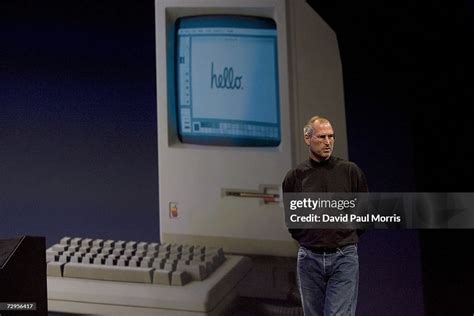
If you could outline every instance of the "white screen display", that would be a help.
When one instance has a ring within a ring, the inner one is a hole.
[[[280,138],[279,122],[278,79],[276,45],[276,29],[260,28],[216,27],[191,27],[178,30],[178,59],[177,64],[178,86],[178,111],[181,136],[199,137],[205,142],[210,138],[220,139],[224,144],[249,145],[276,145]]]
[[[277,114],[274,107],[277,102],[275,79],[275,59],[274,40],[269,38],[210,36],[194,37],[191,43],[191,89],[193,105],[193,118],[207,118],[277,123]]]

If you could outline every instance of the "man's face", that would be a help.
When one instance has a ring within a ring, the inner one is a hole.
[[[334,132],[332,127],[330,123],[326,121],[321,122],[316,120],[313,124],[313,133],[309,135],[305,135],[305,142],[311,149],[310,153],[310,157],[318,161],[328,160],[332,153],[334,145]]]

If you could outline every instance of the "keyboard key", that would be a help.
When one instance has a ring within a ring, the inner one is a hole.
[[[184,245],[182,249],[182,253],[192,253],[194,249],[194,246],[192,245]]]
[[[161,252],[159,253],[157,258],[162,259],[168,259],[170,257],[170,253],[166,252]]]
[[[83,239],[80,244],[82,245],[80,246],[92,246],[92,244],[93,240],[89,238],[85,238],[87,239]]]
[[[200,281],[204,280],[207,276],[207,272],[206,265],[202,264],[188,264],[190,265],[184,264],[178,264],[176,269],[178,270],[176,271],[182,271],[186,272],[191,276],[192,280],[199,281]]]
[[[196,246],[195,248],[194,246],[193,253],[196,254],[204,254],[205,252],[205,247],[201,246]]]
[[[60,240],[60,244],[65,245],[69,245],[71,240],[71,238],[69,237],[64,237]]]
[[[217,255],[206,255],[205,260],[205,262],[210,262],[213,266],[217,266],[219,262],[219,259]]]
[[[157,243],[152,243],[148,244],[147,250],[150,251],[158,251],[159,247],[159,244]]]
[[[147,257],[154,258],[158,256],[158,251],[154,250],[148,250],[145,255]]]
[[[120,258],[117,261],[117,266],[125,267],[128,266],[128,259]]]
[[[77,252],[71,250],[70,252],[69,250],[64,252],[63,251],[63,255],[66,255],[70,257],[74,256]]]
[[[195,261],[204,261],[205,259],[205,255],[203,254],[198,254],[194,253],[193,256],[192,260]]]
[[[80,248],[82,246],[76,245],[70,245],[67,250],[67,252],[72,253],[77,252]]]
[[[131,257],[135,254],[136,250],[131,248],[127,248],[127,250],[126,248],[124,254],[130,257]]]
[[[164,263],[166,260],[167,259],[163,259],[155,258],[152,264],[152,267],[158,269],[163,269],[164,267]]]
[[[81,263],[86,264],[92,264],[94,259],[90,257],[82,257],[81,262]]]
[[[93,262],[94,264],[101,265],[105,263],[105,259],[102,257],[96,257]]]
[[[177,260],[181,259],[181,253],[177,252],[173,252],[175,253],[170,253],[169,258],[169,259],[173,260]]]
[[[205,253],[207,254],[205,255],[212,254],[216,254],[220,256],[224,256],[224,252],[222,248],[212,247],[207,247]]]
[[[81,246],[78,251],[82,253],[84,253],[84,254],[89,252],[91,248],[90,246]]]
[[[93,254],[97,254],[100,253],[100,252],[102,248],[99,246],[94,246],[90,249],[89,253]]]
[[[138,243],[136,249],[137,247],[137,251],[147,250],[148,244],[145,242],[142,242]]]
[[[123,249],[118,248],[114,248],[112,254],[117,255],[123,255],[124,251]]]
[[[207,265],[206,266],[206,271],[208,275],[212,274],[214,272],[215,268],[214,264],[212,262],[208,261],[203,261],[203,264]]]
[[[67,263],[64,267],[63,276],[68,277],[102,280],[144,283],[152,283],[153,268],[145,268],[135,267],[137,268],[115,266],[99,265],[91,264]]]
[[[104,247],[101,249],[101,253],[106,254],[112,254],[113,252],[113,248],[108,247]]]
[[[132,241],[128,242],[127,242],[125,246],[126,249],[136,249],[137,243],[138,242]]]
[[[46,261],[49,262],[53,262],[58,260],[59,256],[57,253],[57,252],[51,250],[47,250],[46,253]]]
[[[177,262],[176,266],[176,270],[185,271],[182,268],[185,266],[189,265],[188,264],[187,262],[183,261],[182,262],[181,260]]]
[[[104,242],[103,246],[109,248],[114,248],[115,244],[115,241],[113,240],[108,240]]]
[[[140,267],[149,268],[151,268],[153,264],[153,260],[152,262],[151,259],[145,259],[140,262]]]
[[[182,271],[174,271],[172,272],[171,281],[171,285],[183,286],[184,285],[192,281],[192,279],[190,275],[186,272]]]
[[[65,263],[57,262],[49,262],[47,265],[47,275],[49,276],[62,277],[63,272],[63,268]]]
[[[181,259],[179,260],[184,260],[189,261],[193,259],[194,255],[191,253],[185,253],[181,255]]]
[[[131,259],[129,262],[129,267],[140,267],[140,265],[141,261],[139,260]]]
[[[67,254],[63,254],[59,256],[58,262],[63,263],[69,262],[70,256]]]
[[[136,253],[135,251],[135,256],[141,257],[139,258],[145,257],[146,251],[147,250],[139,250],[137,249]]]
[[[171,246],[170,244],[163,244],[159,246],[159,252],[165,252],[170,250]]]
[[[122,255],[118,258],[121,259],[123,259],[128,261],[129,260],[131,259],[131,256],[125,255],[126,254]]]
[[[94,257],[95,259],[96,254],[90,253],[86,253],[84,256],[84,258],[88,258],[92,259],[93,262]]]
[[[76,238],[71,239],[70,245],[73,246],[80,246],[80,242],[82,241],[82,238],[80,238],[76,237]]]
[[[153,275],[153,283],[155,284],[159,284],[170,285],[171,283],[171,275],[172,271],[161,269],[155,269]]]
[[[143,258],[144,257],[139,255],[135,255],[131,257],[130,260],[141,261]]]
[[[164,264],[164,269],[166,270],[175,271],[176,267],[176,261],[174,260],[167,260]]]
[[[60,244],[55,244],[57,245],[53,245],[51,249],[56,252],[61,252],[61,253],[67,250],[69,246],[70,245]]]
[[[114,248],[117,249],[124,249],[125,247],[126,242],[121,240],[116,242],[115,241]]]
[[[171,252],[181,252],[183,246],[179,244],[173,244],[172,246],[171,244],[170,251]]]
[[[102,247],[103,245],[103,241],[104,243],[103,239],[95,239],[92,244],[93,247]]]
[[[95,258],[105,259],[108,255],[106,254],[100,253],[96,255]]]

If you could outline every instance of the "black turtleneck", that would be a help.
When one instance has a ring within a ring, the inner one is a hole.
[[[330,158],[324,161],[318,162],[312,159],[307,160],[288,172],[283,182],[283,192],[367,192],[368,188],[365,176],[361,169],[354,163],[343,159],[331,156]],[[354,244],[358,242],[358,234],[356,230],[340,229],[289,229],[292,236],[295,239],[303,246],[310,248],[335,248],[350,244]]]

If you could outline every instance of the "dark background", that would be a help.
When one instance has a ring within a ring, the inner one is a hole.
[[[0,7],[0,238],[25,234],[46,236],[48,246],[67,235],[73,236],[152,241],[159,240],[154,12],[153,1],[1,1]],[[366,173],[371,191],[473,191],[472,135],[473,99],[471,59],[473,55],[474,5],[468,1],[366,1],[354,2],[333,0],[329,1],[308,1],[337,33],[342,58],[350,160],[356,162]],[[473,230],[412,230],[408,231],[369,231],[363,237],[360,249],[361,285],[358,311],[360,315],[421,315],[424,309],[426,315],[473,315]]]
[[[101,236],[105,238],[131,240],[159,240],[158,195],[154,18],[153,1],[134,3],[123,1],[1,1],[0,6],[0,90],[0,180],[1,235],[10,236],[25,233],[47,236],[47,244],[53,244],[63,236]]]

